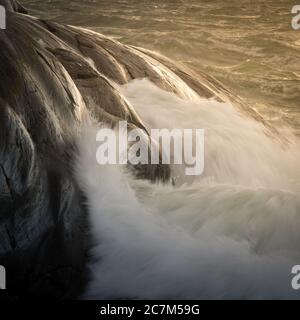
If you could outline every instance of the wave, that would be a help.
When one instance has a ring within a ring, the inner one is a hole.
[[[124,166],[98,166],[95,157],[97,145],[95,139],[97,128],[103,125],[88,119],[84,121],[79,146],[79,155],[76,167],[77,178],[88,199],[93,247],[90,253],[90,263],[91,279],[83,297],[87,299],[114,298],[153,299],[280,298],[297,298],[297,292],[291,289],[291,267],[300,262],[300,204],[299,189],[300,173],[298,164],[299,154],[299,141],[286,128],[276,137],[261,124],[241,113],[228,103],[223,103],[208,99],[184,100],[171,93],[162,90],[146,79],[142,79],[120,86],[120,90],[149,128],[205,128],[205,170],[203,175],[192,180],[186,178],[181,167],[173,166],[172,173],[176,186],[149,183],[145,180],[136,180]]]

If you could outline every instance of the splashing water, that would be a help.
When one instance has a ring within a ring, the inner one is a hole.
[[[163,91],[145,79],[133,81],[120,89],[150,128],[205,128],[205,170],[203,175],[191,181],[182,175],[183,170],[173,167],[173,174],[180,182],[177,187],[150,184],[146,181],[136,180],[121,166],[98,166],[95,156],[97,145],[95,140],[97,125],[86,120],[79,144],[80,153],[76,169],[78,180],[88,198],[93,245],[90,267],[92,277],[83,298],[191,299],[206,298],[295,298],[299,296],[291,287],[291,267],[300,263],[300,198],[299,141],[286,130],[281,132],[282,142],[268,134],[262,125],[242,115],[229,104],[200,99],[196,101],[182,100],[170,93]]]

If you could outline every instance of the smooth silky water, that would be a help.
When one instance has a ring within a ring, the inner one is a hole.
[[[241,97],[278,131],[277,139],[268,134],[262,125],[227,103],[201,99],[183,100],[158,88],[146,79],[135,80],[120,89],[149,128],[205,128],[205,170],[203,175],[192,180],[182,176],[182,170],[173,167],[172,176],[181,183],[175,186],[154,185],[144,181],[137,181],[121,166],[98,166],[95,160],[96,145],[95,134],[98,125],[84,122],[82,136],[79,142],[80,153],[76,169],[78,179],[88,198],[93,244],[90,267],[92,278],[83,297],[90,298],[298,298],[299,294],[291,288],[291,267],[300,263],[300,171],[299,160],[300,106],[300,33],[291,29],[291,11],[294,1],[142,1],[22,1],[36,15],[65,23],[83,26],[113,37],[125,43],[154,50],[186,65],[195,71],[203,71],[217,78],[233,93]]]

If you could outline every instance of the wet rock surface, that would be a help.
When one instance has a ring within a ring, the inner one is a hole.
[[[133,79],[147,77],[163,89],[184,96],[189,86],[193,89],[190,95],[197,93],[206,98],[216,97],[220,100],[225,96],[224,90],[203,77],[197,78],[174,66],[170,61],[141,49],[125,46],[109,38],[91,31],[37,19],[27,14],[26,10],[16,1],[0,0],[0,4],[7,8],[7,29],[0,31],[0,229],[0,264],[7,268],[7,293],[12,297],[46,296],[62,299],[77,298],[89,277],[85,269],[89,246],[87,212],[84,203],[84,196],[77,186],[72,169],[76,148],[75,141],[79,131],[82,111],[87,110],[98,120],[113,125],[120,119],[127,120],[131,127],[145,128],[143,122],[118,90],[118,85],[124,84]],[[152,180],[169,180],[169,168],[165,166],[147,166],[140,169],[137,175]]]

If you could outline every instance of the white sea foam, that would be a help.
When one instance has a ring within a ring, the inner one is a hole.
[[[186,179],[181,168],[173,167],[173,175],[177,177],[178,187],[153,185],[145,181],[137,181],[121,166],[98,166],[95,156],[97,146],[95,138],[97,126],[86,119],[79,145],[80,153],[76,169],[78,180],[88,198],[93,246],[90,265],[92,278],[85,293],[85,298],[245,298],[298,298],[300,294],[291,289],[291,267],[300,263],[300,248],[299,141],[285,131],[284,144],[267,136],[263,127],[258,123],[242,115],[230,105],[207,100],[185,101],[161,90],[146,80],[136,80],[120,89],[150,128],[205,128],[205,170],[202,176],[191,181]]]

